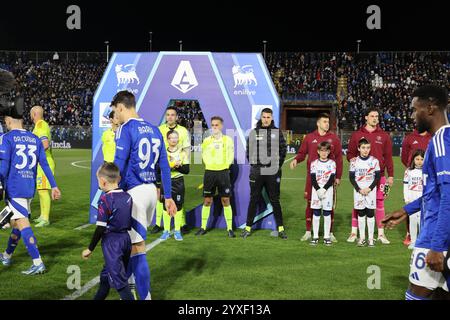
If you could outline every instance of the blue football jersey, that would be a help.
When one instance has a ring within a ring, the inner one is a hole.
[[[434,135],[426,151],[422,170],[423,172],[423,194],[421,198],[404,207],[408,213],[414,213],[413,210],[417,208],[417,201],[421,201],[421,214],[420,233],[416,242],[415,246],[421,248],[432,249],[439,252],[447,251],[450,245],[450,201],[446,200],[450,186],[450,126],[442,126]]]
[[[166,198],[171,198],[171,188],[170,169],[163,137],[159,129],[148,122],[141,119],[131,118],[121,126],[116,133],[116,149],[114,163],[120,168],[121,178],[120,187],[124,190],[129,190],[136,186],[156,182],[156,168],[159,166]]]
[[[0,137],[0,178],[4,186],[7,198],[33,198],[36,190],[36,185],[37,165],[40,164],[44,172],[49,181],[52,188],[56,187],[56,182],[46,159],[45,150],[41,140],[31,132],[24,130],[14,129]]]

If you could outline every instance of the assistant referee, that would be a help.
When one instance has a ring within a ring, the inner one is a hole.
[[[261,111],[261,116],[255,128],[250,133],[247,142],[247,158],[251,166],[249,180],[250,178],[250,190],[251,194],[248,209],[246,227],[240,237],[245,238],[251,235],[251,230],[256,214],[256,205],[262,194],[263,187],[266,189],[270,202],[273,207],[273,211],[278,229],[278,236],[283,239],[288,239],[283,225],[282,212],[280,201],[280,185],[282,173],[281,168],[285,160],[286,154],[286,142],[282,133],[274,124],[273,117],[273,113],[270,108],[266,108]]]

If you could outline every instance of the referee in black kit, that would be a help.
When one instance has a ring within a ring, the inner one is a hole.
[[[281,168],[284,162],[286,155],[286,142],[282,133],[274,124],[273,117],[273,113],[270,108],[266,108],[261,111],[261,117],[257,124],[255,129],[251,130],[247,142],[247,158],[251,166],[249,178],[250,182],[251,195],[248,209],[246,227],[240,237],[245,238],[251,235],[251,229],[256,213],[256,205],[262,194],[263,186],[266,190],[272,205],[275,218],[278,229],[278,236],[283,239],[287,239],[283,224],[282,213],[280,202],[280,196]]]

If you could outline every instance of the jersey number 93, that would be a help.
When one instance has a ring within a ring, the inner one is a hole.
[[[151,165],[151,169],[155,169],[156,162],[158,161],[160,153],[159,152],[159,148],[161,144],[161,140],[160,139],[152,138],[151,140],[152,144],[152,148],[151,148],[149,139],[147,138],[143,138],[139,141],[138,150],[138,155],[141,161],[139,164],[139,168],[143,169],[147,168],[151,158],[151,150],[154,154],[154,159],[152,164]]]

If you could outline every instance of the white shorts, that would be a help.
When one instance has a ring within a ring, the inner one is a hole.
[[[354,190],[354,209],[358,210],[362,210],[366,208],[369,209],[376,209],[377,189],[378,188],[374,188],[367,196],[364,196]]]
[[[318,197],[317,192],[314,187],[313,189],[312,187],[311,200],[311,209],[322,209],[327,211],[331,211],[333,208],[333,195],[334,197],[333,191],[333,187],[329,187],[331,188],[328,188],[325,194],[325,196],[321,201]]]
[[[413,284],[419,286],[424,287],[430,290],[434,290],[439,287],[443,289],[448,292],[449,288],[450,278],[446,280],[442,273],[433,271],[428,267],[425,261],[426,256],[429,250],[424,248],[414,248],[413,252],[411,256],[410,265],[410,270],[409,281]],[[447,252],[444,252],[444,256],[446,256]]]
[[[127,191],[131,196],[133,201],[132,212],[132,228],[129,232],[132,244],[138,243],[146,240],[147,229],[153,219],[155,209],[157,200],[157,192],[155,184],[142,184],[131,189]]]
[[[15,220],[25,218],[29,219],[31,212],[31,203],[32,199],[22,198],[12,198],[6,200],[7,204],[12,211],[13,213],[13,217],[12,215],[11,220]]]

